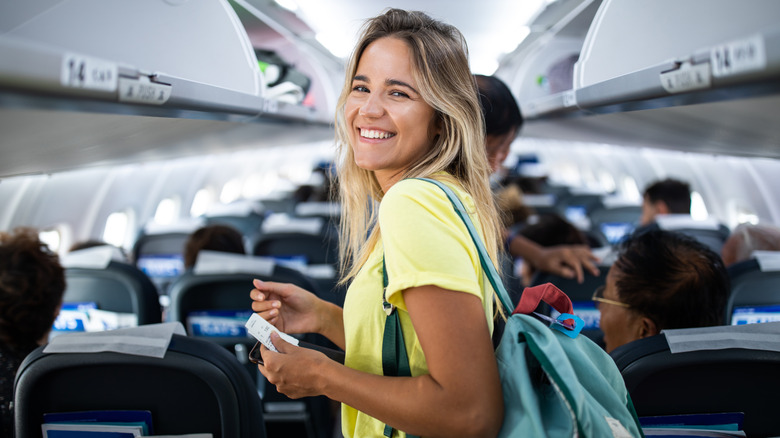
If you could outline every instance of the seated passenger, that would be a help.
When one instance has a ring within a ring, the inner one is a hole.
[[[192,269],[195,265],[198,253],[202,250],[206,250],[219,251],[240,254],[246,254],[243,237],[239,231],[232,227],[220,224],[212,224],[200,228],[192,233],[185,244],[184,253],[184,263],[185,269]]]
[[[25,357],[37,347],[46,343],[48,335],[59,312],[65,288],[64,270],[60,264],[58,256],[39,240],[38,231],[28,228],[18,228],[12,233],[0,232],[0,417],[2,421],[0,436],[13,437],[13,415],[11,409],[15,376],[18,368]]]
[[[548,247],[560,245],[582,245],[588,243],[585,235],[577,228],[558,214],[551,213],[547,214],[539,215],[536,221],[524,227],[518,234],[530,240],[543,247]],[[530,286],[532,277],[539,269],[530,261],[523,260],[521,277],[524,288]]]
[[[485,120],[485,149],[491,169],[495,175],[501,172],[501,166],[509,153],[511,144],[520,131],[523,123],[523,118],[518,105],[508,86],[495,76],[473,75],[479,92],[480,106]],[[596,276],[599,272],[597,265],[598,259],[587,245],[565,245],[544,248],[522,236],[504,230],[506,251],[513,257],[522,257],[526,260],[531,260],[538,269],[568,278],[576,278],[580,282],[584,281],[584,272],[587,271]]]
[[[724,263],[726,267],[736,263],[749,259],[753,251],[759,250],[770,251],[780,251],[780,228],[769,225],[756,225],[744,223],[738,226],[734,229],[722,247],[721,254]]]
[[[619,346],[638,339],[655,335],[666,329],[722,325],[730,287],[726,270],[719,255],[695,240],[682,234],[660,230],[651,230],[646,232],[632,235],[620,245],[617,259],[609,270],[605,286],[597,290],[593,298],[601,314],[600,327],[603,332],[606,351],[610,352]]]
[[[643,196],[642,211],[640,219],[640,226],[645,226],[653,223],[658,215],[679,214],[690,215],[691,209],[691,190],[688,183],[674,179],[669,178],[651,183],[645,190]]]

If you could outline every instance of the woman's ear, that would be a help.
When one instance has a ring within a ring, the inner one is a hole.
[[[654,321],[647,317],[641,317],[639,321],[639,338],[643,338],[656,335],[659,331]]]

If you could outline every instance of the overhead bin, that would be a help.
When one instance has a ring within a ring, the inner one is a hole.
[[[732,1],[724,0],[638,2],[626,0],[603,0],[592,19],[587,8],[580,9],[590,23],[587,27],[578,27],[583,42],[576,61],[571,64],[571,83],[568,90],[532,95],[520,88],[529,84],[528,78],[514,83],[524,117],[529,121],[523,133],[534,136],[655,147],[664,147],[712,153],[780,157],[780,128],[770,115],[780,110],[780,60],[780,2],[769,0]],[[561,34],[562,27],[550,29],[551,35],[538,39],[537,53],[555,55],[563,35],[570,39],[575,33],[570,25],[567,32]],[[525,63],[546,66],[531,56],[513,61],[516,66]],[[538,69],[534,74],[542,76],[549,72]],[[502,71],[503,77],[511,77],[511,71]]]
[[[239,6],[227,0],[44,0],[32,2],[0,2],[0,132],[0,178],[12,175],[55,172],[83,167],[146,161],[234,150],[321,141],[332,137],[331,124],[334,101],[320,90],[333,88],[330,77],[309,69],[316,99],[302,103],[305,91],[269,87],[254,50],[266,48],[265,41],[284,40],[283,27],[259,23],[272,31],[248,36],[245,17],[239,17]],[[293,41],[279,48],[278,55],[313,58],[309,49]],[[338,70],[339,64],[332,61],[327,69]],[[291,125],[295,126],[296,136],[289,135]]]
[[[10,18],[3,20],[0,39],[0,85],[4,90],[53,93],[65,96],[141,105],[134,111],[144,115],[144,106],[224,114],[219,119],[230,115],[284,117],[298,119],[314,118],[312,109],[266,99],[266,85],[251,43],[241,22],[227,0],[205,2],[152,0],[123,1],[119,0],[72,0],[61,1],[9,3],[2,6],[3,15]],[[183,115],[172,111],[170,117]],[[156,110],[153,115],[166,114]]]

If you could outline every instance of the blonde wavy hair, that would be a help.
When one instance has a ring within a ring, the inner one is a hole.
[[[486,248],[494,263],[498,260],[501,224],[489,182],[490,169],[485,152],[484,125],[476,85],[469,68],[466,42],[461,33],[454,27],[435,20],[421,12],[389,9],[382,14],[367,21],[364,26],[358,43],[349,61],[343,89],[339,98],[335,121],[340,202],[342,207],[340,258],[342,270],[341,282],[345,283],[355,277],[378,240],[380,231],[377,225],[378,205],[384,194],[373,173],[356,165],[348,134],[350,129],[345,118],[345,105],[352,88],[352,81],[362,54],[371,43],[385,37],[398,38],[409,46],[413,59],[413,74],[423,100],[433,107],[441,127],[441,132],[430,151],[406,171],[402,178],[427,177],[443,170],[454,178],[453,182],[472,195],[482,225]]]

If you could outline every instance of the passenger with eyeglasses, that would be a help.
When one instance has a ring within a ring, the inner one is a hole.
[[[660,230],[654,230],[633,235],[622,243],[616,260],[609,270],[605,285],[595,291],[592,298],[600,312],[600,327],[604,334],[605,350],[609,352],[622,345],[635,340],[655,335],[666,329],[712,326],[723,324],[726,304],[730,287],[726,269],[719,255],[695,240],[680,233]]]

